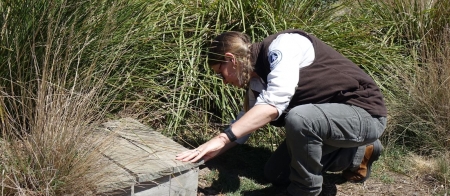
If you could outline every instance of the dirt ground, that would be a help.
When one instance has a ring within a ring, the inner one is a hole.
[[[199,177],[198,196],[222,195],[245,195],[249,196],[258,195],[276,195],[285,191],[287,187],[279,187],[273,186],[265,181],[262,175],[263,167],[264,163],[260,161],[246,162],[239,158],[235,159],[225,156],[218,159],[213,159],[200,167]],[[386,171],[380,167],[373,167],[372,174],[370,178],[364,183],[356,183],[346,182],[340,173],[330,173],[324,174],[324,182],[321,195],[326,196],[346,196],[350,195],[367,196],[391,195],[394,196],[423,196],[440,195],[445,196],[450,195],[449,188],[439,184],[439,182],[428,175],[416,176],[408,176],[390,171]],[[244,178],[258,185],[249,188],[245,188],[246,184]],[[234,152],[233,156],[240,154],[239,152]]]
[[[443,192],[444,187],[435,183],[433,179],[429,179],[426,175],[421,178],[417,177],[410,177],[394,173],[395,172],[388,172],[383,174],[389,176],[389,180],[383,180],[383,177],[375,175],[373,176],[364,183],[353,183],[347,182],[341,177],[339,173],[333,174],[325,174],[324,179],[323,190],[321,195],[326,196],[347,196],[351,195],[360,196],[377,196],[381,195],[404,196],[411,196],[446,195],[448,194]],[[221,196],[226,195],[226,191],[221,190],[220,186],[212,186],[213,182],[209,182],[207,179],[210,174],[211,170],[209,167],[205,166],[199,171],[199,179],[198,196],[205,196],[216,195]],[[241,195],[275,195],[284,191],[285,187],[276,187],[271,189],[263,188],[268,190],[255,191],[244,193],[241,192]],[[227,172],[223,170],[219,172]]]

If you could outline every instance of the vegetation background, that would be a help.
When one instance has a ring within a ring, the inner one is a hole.
[[[241,108],[242,90],[223,85],[206,65],[206,51],[210,40],[219,33],[231,30],[246,32],[256,41],[283,29],[299,28],[317,36],[352,60],[373,77],[382,89],[389,108],[389,125],[381,140],[386,148],[380,166],[401,174],[430,176],[445,188],[437,194],[448,192],[450,178],[450,0],[388,0],[374,1],[358,0],[180,0],[146,1],[138,0],[122,1],[104,0],[82,1],[56,0],[39,1],[23,0],[0,0],[0,195],[51,195],[96,193],[95,182],[101,181],[105,174],[100,172],[102,167],[97,161],[98,151],[105,142],[92,139],[90,130],[105,119],[123,116],[131,116],[187,146],[196,146],[218,133]],[[251,138],[247,145],[272,150],[283,138],[283,130],[265,127]],[[419,166],[410,157],[421,156],[428,164]]]

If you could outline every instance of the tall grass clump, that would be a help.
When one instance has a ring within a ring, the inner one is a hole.
[[[401,57],[408,61],[388,68],[390,72],[388,84],[393,95],[389,102],[390,110],[390,127],[387,136],[389,143],[403,145],[417,152],[429,154],[433,152],[449,150],[449,112],[448,102],[450,94],[448,87],[449,67],[449,31],[448,27],[450,20],[450,5],[449,1],[393,0],[386,0],[375,3],[371,1],[360,1],[361,6],[370,17],[380,21],[389,21],[393,24],[388,28],[383,28],[378,31],[384,35],[386,41],[403,48]],[[391,59],[396,58],[391,55]]]
[[[103,138],[95,137],[93,133],[94,127],[103,119],[111,106],[111,102],[126,79],[124,76],[120,83],[109,80],[112,75],[121,75],[139,60],[128,57],[133,37],[138,29],[134,26],[141,14],[139,5],[112,1],[0,1],[0,130],[0,195],[74,195],[95,194],[97,184],[105,178],[104,165],[100,165],[102,146],[106,144]]]
[[[440,155],[434,153],[448,151],[450,148],[450,68],[448,65],[450,64],[450,29],[444,29],[438,36],[429,38],[422,42],[422,45],[419,49],[418,58],[422,59],[414,65],[414,70],[413,74],[405,74],[403,77],[406,90],[408,90],[409,96],[404,98],[404,102],[397,106],[399,110],[398,112],[403,116],[404,120],[401,125],[404,136],[403,140],[417,151],[427,153],[425,154]]]
[[[450,94],[449,83],[450,75],[449,58],[450,38],[449,23],[450,3],[446,1],[393,0],[375,3],[363,4],[371,10],[366,12],[379,20],[392,21],[393,25],[389,28],[380,29],[381,33],[385,35],[387,41],[403,48],[402,57],[406,59],[405,64],[389,67],[391,72],[388,76],[391,80],[386,80],[392,94],[389,104],[389,127],[387,132],[384,136],[389,146],[399,146],[437,161],[433,168],[424,171],[427,175],[431,175],[445,185],[450,182],[448,169],[450,161],[448,157],[450,128],[449,103]]]

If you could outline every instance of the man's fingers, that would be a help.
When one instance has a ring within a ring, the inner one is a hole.
[[[190,151],[186,151],[181,153],[177,155],[176,156],[176,160],[187,161],[191,160],[193,158],[199,154],[199,150],[188,150]]]
[[[191,154],[192,150],[188,151],[185,151],[181,153],[176,155],[176,159],[178,160],[182,160],[183,159]]]
[[[192,160],[190,161],[192,162],[196,162],[202,158],[206,153],[207,152],[202,151],[204,152],[198,151],[199,153],[198,152],[197,156],[194,156],[196,157]]]
[[[192,151],[190,155],[189,155],[183,159],[181,160],[184,161],[191,161],[192,163],[192,159],[197,158],[195,157],[199,156],[200,152],[199,150],[195,150],[193,151]]]
[[[206,156],[208,157],[204,157],[209,159],[217,155],[220,151],[225,145],[225,142],[221,139],[219,137],[215,137],[209,141],[204,144],[193,150],[184,152],[179,155],[176,159],[179,160],[186,162],[186,161],[195,162],[199,161],[202,157]]]
[[[205,153],[202,154],[200,150],[196,149],[192,150],[191,150],[183,152],[177,155],[175,159],[178,160],[185,162],[188,161],[194,162],[200,159]]]

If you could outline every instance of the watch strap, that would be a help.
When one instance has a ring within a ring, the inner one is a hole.
[[[232,127],[230,125],[228,128],[224,130],[224,132],[227,136],[230,141],[233,142],[237,139],[237,138],[232,131]]]

